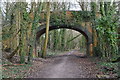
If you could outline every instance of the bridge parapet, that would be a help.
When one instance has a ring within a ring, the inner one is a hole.
[[[64,24],[65,25],[69,24],[70,25],[81,25],[81,26],[86,28],[86,30],[87,28],[89,32],[92,33],[91,20],[92,22],[93,18],[91,15],[93,14],[89,11],[55,11],[53,12],[51,11],[50,23],[57,25]],[[45,18],[46,14],[45,12],[42,12],[41,16],[40,23],[42,23],[46,21],[46,16]]]

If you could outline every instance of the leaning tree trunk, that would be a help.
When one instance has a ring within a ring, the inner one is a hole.
[[[42,57],[45,58],[46,54],[47,47],[48,39],[49,27],[50,15],[50,2],[47,2],[47,8],[46,6],[47,10],[46,25],[46,29],[45,40],[43,50]]]

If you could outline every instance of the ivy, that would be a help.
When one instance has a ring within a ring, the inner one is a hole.
[[[106,12],[106,16],[103,15],[101,18],[97,19],[96,20],[96,24],[95,28],[98,34],[99,46],[97,47],[101,47],[99,49],[103,50],[102,56],[103,58],[103,56],[106,57],[110,58],[116,56],[118,53],[118,48],[117,44],[118,40],[117,42],[118,34],[117,36],[118,22],[117,20],[119,19],[116,17],[115,9],[112,5],[110,8],[110,9],[111,10]]]
[[[89,11],[79,11],[77,12],[72,12],[72,14],[74,18],[75,19],[81,21],[89,21],[93,19],[91,16],[93,14]]]

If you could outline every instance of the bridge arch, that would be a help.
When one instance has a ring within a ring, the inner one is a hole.
[[[87,47],[87,53],[86,51],[87,55],[90,55],[91,53],[91,49],[90,45],[92,44],[92,33],[89,32],[86,28],[81,26],[82,25],[73,26],[75,25],[66,25],[62,24],[64,25],[50,25],[49,27],[49,31],[57,29],[66,28],[67,29],[71,29],[79,32],[84,35],[87,41],[87,45],[86,43]],[[41,25],[41,26],[37,28],[36,37],[36,42],[39,40],[40,36],[46,32],[46,25]]]

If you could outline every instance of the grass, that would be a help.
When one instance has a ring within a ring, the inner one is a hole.
[[[104,60],[106,59],[101,59],[96,57],[92,57],[91,61],[92,61],[96,63],[97,64],[96,68],[97,67],[99,71],[98,74],[101,75],[108,75],[113,78],[114,76],[116,78],[118,75],[118,70],[119,72],[118,67],[118,62],[114,63],[113,63],[109,61]],[[95,62],[95,61],[96,61],[97,62]]]
[[[99,65],[104,66],[106,66],[110,68],[114,68],[118,66],[118,63],[106,62],[100,62]]]
[[[28,65],[27,64],[23,65],[19,65],[7,66],[3,66],[2,71],[2,78],[23,78],[31,66],[32,65]]]
[[[48,50],[47,52],[47,56],[52,56],[65,53],[65,52],[69,52],[67,51],[56,51]]]
[[[106,62],[101,61],[101,62],[98,63],[98,68],[100,68],[100,71],[105,74],[111,74],[112,71],[112,75],[113,74],[118,74],[118,63]],[[111,72],[111,70],[106,70],[109,69],[113,69]],[[106,68],[108,69],[105,69]]]

